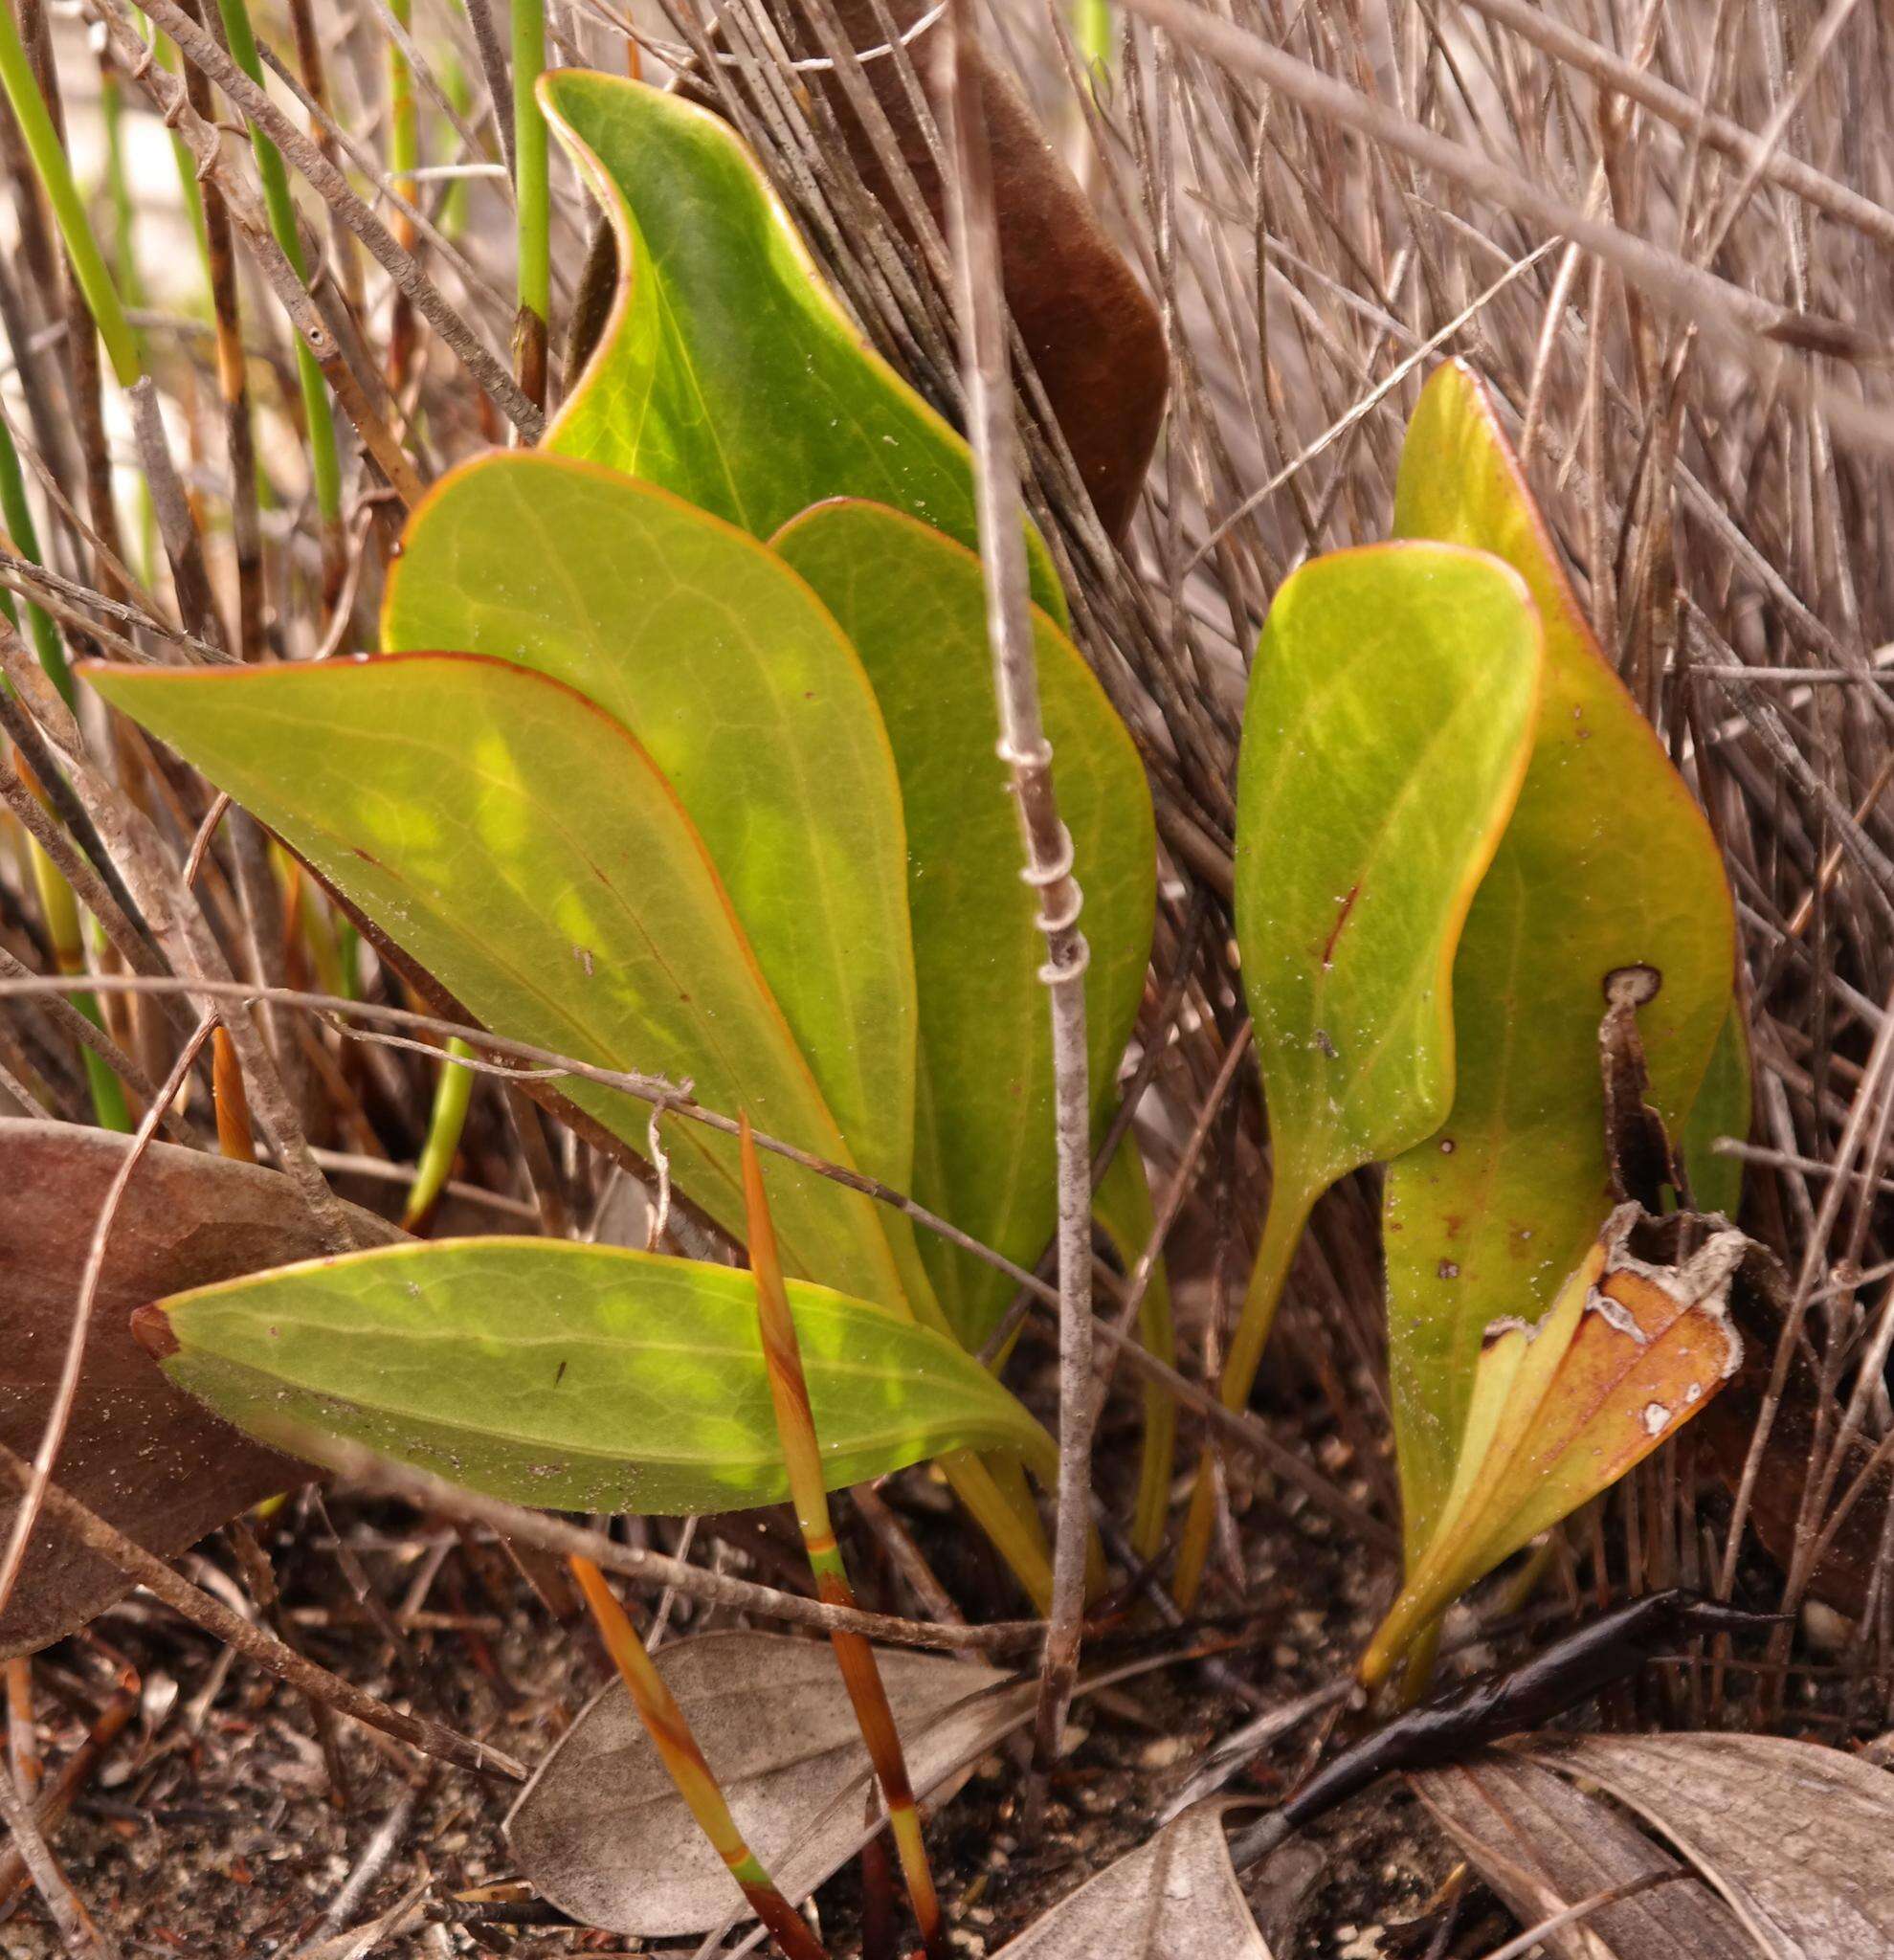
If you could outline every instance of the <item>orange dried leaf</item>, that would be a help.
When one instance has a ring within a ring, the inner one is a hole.
[[[1679,1265],[1651,1264],[1630,1250],[1634,1235],[1649,1215],[1634,1204],[1613,1212],[1596,1242],[1537,1327],[1511,1319],[1489,1325],[1472,1393],[1461,1450],[1437,1526],[1361,1663],[1364,1680],[1378,1682],[1420,1628],[1482,1575],[1620,1478],[1708,1402],[1741,1364],[1742,1345],[1728,1315],[1729,1285],[1749,1246],[1743,1233],[1719,1229]]]

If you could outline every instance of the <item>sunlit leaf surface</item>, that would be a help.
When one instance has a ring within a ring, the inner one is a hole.
[[[1531,739],[1540,685],[1541,632],[1520,579],[1493,557],[1453,546],[1399,545],[1331,554],[1304,568],[1277,592],[1254,666],[1239,769],[1237,919],[1243,975],[1265,1081],[1275,1179],[1288,1191],[1311,1196],[1346,1171],[1416,1143],[1436,1125],[1452,1101],[1456,1057],[1450,974],[1460,928],[1514,805]]]
[[[1226,1360],[1220,1392],[1232,1409],[1246,1402],[1303,1226],[1315,1200],[1339,1175],[1415,1143],[1437,1125],[1452,1099],[1456,1056],[1450,976],[1460,927],[1514,805],[1531,741],[1542,668],[1542,630],[1519,577],[1495,558],[1457,546],[1408,544],[1334,553],[1304,566],[1276,593],[1253,667],[1238,774],[1236,909],[1242,975],[1265,1087],[1273,1165],[1268,1214],[1240,1324]],[[1211,1540],[1212,1484],[1200,1477],[1177,1569],[1178,1603],[1193,1600]]]
[[[762,545],[664,492],[592,465],[526,452],[481,457],[437,483],[410,523],[388,586],[381,629],[388,652],[449,649],[501,657],[568,682],[634,735],[681,802],[725,888],[762,971],[859,1168],[905,1190],[913,1135],[915,1013],[901,789],[869,680],[833,619],[797,577]]]
[[[699,1100],[724,1111],[746,1108],[759,1129],[842,1163],[848,1150],[767,986],[697,832],[643,749],[624,729],[569,688],[508,662],[462,656],[415,655],[240,671],[92,669],[91,684],[166,741],[302,854],[490,1027],[592,1063],[694,1080]],[[873,1202],[786,1164],[772,1188],[786,1269],[893,1305],[905,1297]],[[739,1239],[745,1221],[735,1140],[697,1125],[672,1123],[666,1139],[680,1185]],[[561,1084],[575,1102],[642,1148],[649,1108],[629,1097],[574,1080]]]
[[[781,1501],[788,1489],[748,1274],[722,1266],[570,1241],[488,1238],[400,1246],[298,1265],[181,1295],[140,1312],[137,1330],[174,1380],[248,1433],[296,1443],[299,1428],[338,1435],[497,1497],[547,1507],[669,1514],[724,1510]],[[818,1286],[788,1286],[829,1484],[835,1488],[965,1446],[1027,1451],[1045,1471],[1052,1447],[1043,1431],[971,1356],[902,1316]]]

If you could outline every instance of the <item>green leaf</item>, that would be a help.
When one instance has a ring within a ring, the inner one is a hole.
[[[1437,1125],[1453,1098],[1456,1059],[1451,974],[1460,929],[1515,803],[1532,739],[1544,660],[1541,626],[1520,578],[1492,556],[1451,546],[1391,545],[1327,555],[1304,566],[1276,593],[1253,667],[1237,776],[1237,932],[1270,1125],[1273,1184],[1261,1246],[1220,1387],[1226,1407],[1246,1403],[1302,1229],[1316,1197],[1340,1175],[1416,1143]],[[1212,1480],[1201,1476],[1179,1561],[1178,1598],[1189,1610],[1210,1543]]]
[[[1741,1002],[1732,998],[1701,1086],[1679,1139],[1696,1210],[1736,1219],[1741,1204],[1745,1167],[1741,1158],[1714,1152],[1709,1146],[1720,1136],[1747,1142],[1752,1123],[1752,1088],[1749,1045]]]
[[[752,154],[724,122],[680,97],[609,75],[566,69],[543,78],[538,91],[547,118],[603,208],[616,236],[619,282],[599,345],[542,445],[656,482],[762,538],[829,496],[865,497],[907,512],[969,546],[977,542],[970,459],[966,443],[866,343],[833,294]],[[1042,543],[1030,536],[1035,598],[1063,618],[1063,599]]]
[[[1735,1229],[1716,1232],[1683,1263],[1660,1267],[1634,1255],[1629,1241],[1645,1216],[1635,1204],[1618,1208],[1536,1327],[1507,1316],[1486,1329],[1473,1382],[1458,1461],[1432,1537],[1364,1658],[1361,1675],[1370,1684],[1381,1679],[1405,1647],[1459,1595],[1506,1558],[1614,1483],[1700,1411],[1737,1371],[1744,1349],[1727,1309],[1730,1284],[1750,1245]]]
[[[567,457],[520,453],[485,457],[441,479],[412,517],[388,586],[381,629],[389,652],[445,649],[498,657],[567,682],[630,731],[676,792],[720,876],[750,947],[858,1168],[905,1190],[911,1167],[914,1103],[915,987],[907,915],[902,791],[872,688],[851,647],[811,591],[763,545],[659,489]]]
[[[1547,666],[1537,738],[1517,808],[1465,924],[1452,979],[1459,1058],[1453,1105],[1439,1130],[1391,1164],[1385,1200],[1393,1387],[1410,1548],[1424,1545],[1451,1480],[1484,1325],[1500,1312],[1535,1319],[1583,1254],[1611,1207],[1603,1151],[1603,1100],[1596,1046],[1606,975],[1624,965],[1648,964],[1664,976],[1660,993],[1638,1013],[1655,1107],[1676,1136],[1689,1111],[1730,1003],[1735,951],[1733,909],[1710,830],[1653,731],[1599,652],[1482,386],[1465,367],[1441,368],[1424,389],[1408,434],[1397,485],[1394,529],[1401,537],[1441,539],[1494,552],[1517,569],[1546,624]]]
[[[299,1427],[348,1438],[496,1497],[544,1507],[677,1515],[776,1503],[788,1495],[749,1275],[730,1268],[570,1241],[497,1238],[405,1245],[315,1261],[186,1293],[141,1312],[139,1331],[172,1379],[248,1433],[291,1443]],[[1042,1472],[1055,1453],[1044,1432],[971,1356],[899,1314],[824,1288],[794,1281],[788,1288],[832,1489],[969,1445],[1028,1453]]]
[[[977,1238],[1023,1264],[1036,1260],[1053,1232],[1057,1208],[1049,1008],[1037,972],[1045,957],[1014,803],[994,746],[999,735],[978,559],[907,516],[871,504],[839,501],[810,511],[777,536],[776,549],[814,589],[856,646],[880,702],[902,785],[908,835],[907,888],[921,1020],[913,1194]],[[1133,742],[1077,649],[1044,614],[1035,614],[1035,648],[1059,812],[1072,836],[1091,960],[1086,981],[1089,1064],[1095,1114],[1103,1108],[1136,1014],[1148,964],[1155,903],[1155,834],[1148,786]],[[947,1318],[970,1348],[982,1345],[1012,1296],[1014,1282],[929,1234],[921,1248]]]
[[[1450,972],[1460,929],[1517,798],[1536,720],[1543,635],[1521,580],[1490,555],[1451,546],[1400,545],[1332,554],[1302,568],[1276,594],[1254,667],[1239,764],[1236,909],[1243,976],[1264,1080],[1276,1186],[1310,1198],[1348,1171],[1416,1143],[1436,1126],[1452,1100],[1456,1061]]]
[[[596,1064],[690,1079],[709,1107],[747,1110],[759,1128],[841,1164],[848,1151],[768,988],[696,831],[649,757],[622,727],[568,687],[504,661],[457,655],[412,655],[232,672],[91,667],[87,678],[105,699],[139,720],[302,854],[489,1027]],[[785,1163],[772,1186],[786,1268],[894,1305],[905,1297],[873,1202]],[[673,1121],[665,1137],[679,1185],[738,1238],[745,1223],[736,1140],[696,1124]],[[561,1085],[575,1102],[641,1149],[649,1108],[624,1095],[574,1080]]]

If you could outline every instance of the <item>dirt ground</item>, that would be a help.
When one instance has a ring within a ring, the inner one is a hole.
[[[279,1956],[376,1919],[423,1884],[430,1921],[372,1948],[381,1954],[589,1954],[649,1950],[530,1904],[456,1904],[455,1896],[516,1878],[501,1830],[515,1786],[435,1766],[347,1722],[336,1741],[347,1790],[339,1802],[308,1704],[150,1602],[133,1599],[34,1661],[40,1710],[58,1739],[51,1766],[76,1746],[124,1659],[142,1676],[142,1709],[91,1777],[56,1842],[74,1884],[126,1954]],[[352,1681],[534,1763],[605,1679],[605,1664],[583,1620],[562,1626],[490,1545],[472,1552],[446,1527],[382,1502],[332,1493],[327,1515],[380,1597],[398,1609],[417,1571],[435,1567],[422,1607],[404,1615],[412,1659],[396,1662],[390,1643],[355,1605],[323,1519],[288,1508],[266,1533],[290,1630],[310,1657]],[[1052,1779],[1038,1828],[1029,1819],[1024,1747],[989,1755],[930,1824],[930,1844],[962,1951],[992,1953],[1092,1873],[1146,1838],[1214,1742],[1252,1711],[1185,1659],[1079,1701],[1072,1718],[1075,1746]],[[1357,1809],[1321,1846],[1292,1846],[1258,1873],[1252,1902],[1280,1953],[1371,1955],[1381,1927],[1418,1912],[1451,1861],[1399,1796]],[[1244,1520],[1258,1599],[1293,1571],[1297,1604],[1215,1624],[1227,1666],[1274,1704],[1324,1685],[1367,1624],[1378,1579],[1317,1515],[1297,1524],[1260,1499]],[[1297,1774],[1317,1731],[1304,1726],[1229,1787],[1271,1797]],[[60,1950],[31,1892],[0,1930],[4,1960],[40,1960]],[[817,1895],[824,1931],[838,1955],[854,1951],[859,1883],[849,1867]],[[238,1564],[216,1539],[187,1562],[195,1578],[232,1595]],[[1181,1642],[1149,1623],[1101,1642],[1098,1657]],[[1296,1919],[1321,1930],[1291,1938]]]

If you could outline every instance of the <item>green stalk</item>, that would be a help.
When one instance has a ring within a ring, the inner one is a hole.
[[[420,1229],[433,1211],[448,1180],[460,1142],[470,1103],[474,1071],[450,1059],[439,1071],[430,1122],[402,1224],[411,1233]],[[475,1050],[457,1036],[446,1045],[449,1058],[471,1060]]]
[[[412,70],[402,42],[390,34],[387,48],[387,74],[389,131],[387,147],[390,188],[411,205],[416,201],[417,188],[412,174],[420,163],[420,145]],[[406,393],[412,369],[417,342],[414,308],[407,295],[396,290],[390,308],[384,365],[390,392],[398,400]],[[396,207],[390,221],[396,242],[410,254],[416,249],[418,234],[415,223],[402,207]],[[412,23],[412,0],[389,0],[390,16],[405,35]]]
[[[741,1115],[740,1143],[750,1259],[756,1286],[763,1351],[795,1512],[820,1599],[854,1610],[857,1600],[834,1532],[821,1464],[821,1456],[791,1308],[788,1300],[759,1162],[747,1115]],[[925,1844],[903,1753],[872,1645],[858,1635],[836,1631],[830,1635],[839,1669],[886,1803],[888,1820],[928,1960],[949,1960],[951,1949]]]
[[[1076,41],[1081,56],[1101,73],[1108,73],[1113,50],[1113,22],[1109,0],[1075,0],[1073,11]]]
[[[390,123],[388,152],[389,172],[394,190],[412,203],[417,189],[412,174],[419,166],[419,135],[412,67],[401,46],[390,37],[388,48],[390,100]],[[390,0],[390,13],[404,32],[412,27],[412,0]]]
[[[37,175],[48,197],[80,289],[121,386],[128,389],[138,380],[141,370],[136,341],[93,233],[46,101],[40,93],[11,7],[0,7],[0,77]]]
[[[1279,1166],[1255,1265],[1235,1337],[1226,1359],[1219,1385],[1219,1398],[1226,1409],[1238,1412],[1247,1403],[1294,1256],[1319,1189],[1305,1192],[1288,1166]],[[1195,1605],[1208,1560],[1215,1516],[1214,1444],[1205,1446],[1181,1542],[1172,1592],[1179,1609],[1188,1615]]]
[[[62,876],[34,841],[31,846],[32,866],[58,971],[69,977],[86,971],[82,928],[75,895]],[[0,418],[0,518],[19,556],[35,565],[40,562],[36,528],[27,498],[18,455],[4,418]],[[51,617],[35,602],[26,600],[27,624],[39,662],[69,708],[75,703],[75,686],[58,633]],[[127,1132],[133,1127],[122,1084],[103,1061],[89,1049],[80,1050],[96,1118],[104,1128]],[[100,1028],[104,1025],[99,1004],[89,991],[72,994],[74,1008]],[[0,613],[17,631],[20,620],[11,593],[0,590]]]
[[[134,207],[126,169],[123,135],[123,90],[117,72],[107,60],[101,67],[101,112],[106,142],[105,167],[107,193],[112,213],[114,253],[120,284],[132,308],[143,308],[145,296],[137,264],[135,245],[136,231]]]
[[[1160,1383],[1147,1383],[1142,1398],[1144,1432],[1131,1535],[1133,1549],[1148,1563],[1155,1564],[1161,1554],[1169,1521],[1178,1412],[1170,1391]],[[1167,1279],[1160,1264],[1151,1270],[1139,1314],[1140,1335],[1146,1351],[1173,1368],[1177,1360],[1174,1327]]]
[[[18,555],[35,565],[42,563],[35,524],[28,499],[18,454],[4,417],[0,417],[0,517]],[[76,704],[76,692],[63,643],[53,619],[39,605],[28,598],[25,602],[27,627],[40,664],[69,708]],[[19,625],[11,595],[0,595],[0,603],[10,623]]]
[[[100,60],[100,106],[105,137],[105,184],[112,220],[113,260],[122,296],[133,310],[144,309],[147,301],[137,263],[135,212],[125,166],[123,132],[123,89],[108,52]],[[156,511],[147,481],[141,472],[135,485],[139,507],[139,574],[150,586],[158,541]],[[134,327],[134,346],[140,366],[144,366],[144,342]]]
[[[300,335],[296,337],[297,368],[310,447],[311,480],[318,510],[325,528],[341,523],[341,481],[332,412],[320,367]],[[308,270],[286,171],[279,149],[261,131],[252,128],[251,136],[270,230],[299,278],[306,282]],[[264,76],[245,0],[217,0],[231,57],[258,87],[264,86]]]
[[[202,192],[196,174],[196,159],[180,134],[172,129],[169,139],[178,171],[182,198],[189,217],[201,262],[209,275],[209,249],[204,217]],[[174,76],[180,72],[180,57],[173,43],[156,32],[147,21],[145,25],[145,33],[159,66]]]
[[[550,293],[548,132],[537,100],[536,84],[546,66],[545,0],[512,0],[512,83],[514,100],[518,305],[515,333],[516,360],[524,390],[545,407],[547,323]]]
[[[32,865],[56,969],[65,977],[85,973],[86,963],[79,911],[72,889],[36,842],[30,839]],[[102,1128],[128,1133],[134,1128],[123,1086],[109,1066],[89,1048],[79,1048],[96,1119]],[[98,1028],[104,1025],[97,998],[88,990],[70,995],[73,1007]]]

